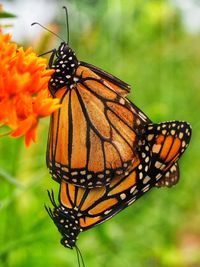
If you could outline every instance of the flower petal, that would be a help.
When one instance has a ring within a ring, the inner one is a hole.
[[[31,140],[36,141],[36,131],[39,120],[41,118],[49,115],[61,106],[58,99],[52,99],[48,90],[48,83],[54,70],[46,69],[47,58],[37,57],[36,55],[31,47],[25,50],[21,47],[17,47],[15,43],[10,42],[11,38],[9,34],[3,35],[0,32],[0,123],[9,126],[12,132],[11,136],[14,137],[25,136],[25,144],[28,146]]]

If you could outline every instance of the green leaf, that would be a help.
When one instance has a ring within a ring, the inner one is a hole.
[[[14,18],[17,16],[8,12],[2,11],[0,11],[0,18]]]

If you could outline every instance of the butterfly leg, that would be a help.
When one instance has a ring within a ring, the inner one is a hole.
[[[48,67],[49,68],[51,68],[53,64],[54,58],[56,54],[57,50],[55,49],[52,50],[46,53],[52,53],[49,60]]]

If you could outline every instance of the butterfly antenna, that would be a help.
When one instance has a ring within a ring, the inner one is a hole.
[[[75,246],[77,257],[78,263],[78,267],[80,267],[80,259],[79,256],[80,258],[79,253],[77,246]]]
[[[63,9],[65,9],[66,18],[67,32],[67,44],[69,44],[69,25],[68,12],[67,7],[63,6]]]
[[[78,255],[79,253],[79,257],[80,256],[83,267],[86,267],[84,261],[82,254],[80,250],[76,244],[75,246],[77,253]]]
[[[31,25],[31,26],[38,25],[44,29],[52,34],[57,37],[64,42],[66,41],[63,39],[58,35],[44,26],[37,22],[33,22]]]

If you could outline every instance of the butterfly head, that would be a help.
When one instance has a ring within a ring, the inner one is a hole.
[[[60,46],[56,52],[53,56],[56,56],[55,60],[51,60],[54,61],[50,64],[50,68],[55,70],[55,72],[53,73],[49,82],[49,88],[50,90],[53,94],[59,89],[66,85],[70,85],[74,83],[73,79],[74,77],[75,72],[78,66],[78,61],[76,57],[75,52],[70,48],[66,42],[61,42]]]

